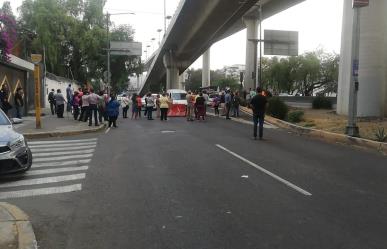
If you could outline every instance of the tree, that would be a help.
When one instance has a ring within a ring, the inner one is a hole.
[[[16,24],[15,20],[10,4],[11,3],[7,1],[5,2],[4,2],[2,7],[0,11],[0,61],[9,61],[9,55],[15,44],[16,38]]]
[[[291,94],[298,92],[305,96],[310,96],[318,91],[324,94],[335,92],[337,91],[338,73],[338,67],[339,55],[326,53],[321,50],[318,50],[313,52],[309,52],[299,56],[278,59],[276,56],[270,59],[266,58],[263,61],[263,79],[264,87],[269,89],[276,93],[285,92]]]
[[[83,82],[98,83],[103,76],[103,72],[106,71],[107,62],[106,57],[106,42],[107,38],[106,29],[106,17],[102,11],[107,0],[24,0],[22,5],[19,9],[20,13],[19,21],[21,29],[36,32],[37,38],[31,43],[31,52],[38,53],[46,52],[46,57],[47,71],[60,76],[71,78]],[[138,63],[132,63],[136,59],[128,56],[120,57],[112,57],[111,63],[113,86],[116,90],[121,89],[123,84],[127,83],[129,74],[139,71],[133,65],[138,66]],[[110,33],[111,40],[126,41],[132,41],[134,36],[134,31],[130,25],[121,25],[112,29]],[[109,23],[109,25],[114,26],[114,24]]]

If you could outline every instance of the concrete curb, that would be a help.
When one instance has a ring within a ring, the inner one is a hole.
[[[38,249],[36,238],[31,224],[28,217],[22,210],[15,206],[5,202],[0,202],[0,248],[17,249]]]
[[[361,138],[356,138],[352,137],[342,134],[334,133],[326,131],[310,128],[300,126],[278,119],[274,118],[270,116],[266,116],[265,121],[272,124],[285,129],[291,130],[297,134],[319,139],[327,142],[334,143],[339,143],[357,147],[362,148],[368,149],[375,150],[387,156],[387,143],[379,142]],[[248,108],[241,107],[241,110],[245,112],[250,112]]]
[[[85,129],[72,131],[61,131],[45,132],[27,133],[23,133],[24,136],[28,139],[39,139],[46,138],[59,137],[72,136],[90,133],[98,132],[103,130],[106,126],[106,124],[103,124],[96,128]]]

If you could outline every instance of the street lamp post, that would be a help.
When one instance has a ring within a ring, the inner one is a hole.
[[[166,0],[164,0],[164,37],[166,34]]]
[[[357,113],[357,95],[359,88],[358,69],[359,71],[359,54],[360,32],[360,11],[361,7],[368,6],[369,2],[368,0],[353,0],[353,20],[352,43],[351,66],[350,84],[349,95],[348,120],[348,124],[346,128],[346,134],[353,137],[359,137],[359,128],[356,123]]]
[[[106,23],[107,41],[107,72],[106,76],[107,88],[109,89],[111,82],[110,56],[110,39],[109,35],[110,31],[109,32],[110,16],[113,15],[135,15],[135,13],[134,12],[116,13],[112,14],[108,12],[106,14]]]

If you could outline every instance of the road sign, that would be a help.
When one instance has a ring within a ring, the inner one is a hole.
[[[31,54],[31,59],[34,64],[40,63],[42,60],[42,55],[40,54]]]
[[[293,56],[298,56],[298,31],[290,31],[270,30],[264,30],[264,55],[270,55]]]
[[[136,56],[142,56],[142,43],[138,42],[123,42],[111,41],[110,44],[110,54],[113,55],[117,55]]]
[[[369,5],[369,0],[353,0],[353,8],[358,8],[365,7]]]

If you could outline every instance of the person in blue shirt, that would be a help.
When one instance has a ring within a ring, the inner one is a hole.
[[[117,128],[116,121],[119,115],[119,111],[120,103],[116,100],[116,96],[113,94],[111,94],[111,98],[107,105],[107,112],[109,119],[109,126],[110,128],[113,123],[113,127]]]
[[[230,92],[230,90],[228,90],[226,91],[225,100],[226,115],[226,119],[228,120],[232,119],[229,117],[231,106],[232,98]]]

